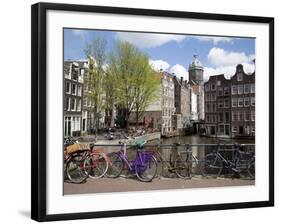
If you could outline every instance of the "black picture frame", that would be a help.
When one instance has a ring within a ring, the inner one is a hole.
[[[274,18],[233,15],[172,11],[130,8],[109,7],[84,5],[43,3],[32,4],[32,11],[31,22],[32,28],[31,32],[32,40],[31,57],[32,61],[31,70],[31,85],[32,89],[31,94],[32,98],[31,113],[32,128],[31,139],[32,146],[31,165],[31,218],[37,221],[72,220],[77,219],[125,216],[155,214],[215,210],[262,207],[274,206]],[[48,10],[57,10],[81,12],[85,12],[89,13],[94,12],[117,14],[162,17],[200,19],[221,21],[246,22],[260,23],[269,25],[269,117],[269,182],[269,200],[265,201],[261,201],[237,203],[231,203],[204,205],[168,207],[164,207],[144,209],[120,210],[96,212],[57,214],[50,215],[46,213],[46,149],[46,129],[47,125],[46,118],[47,114],[46,109],[46,99],[47,95],[46,80],[46,21],[46,14]]]

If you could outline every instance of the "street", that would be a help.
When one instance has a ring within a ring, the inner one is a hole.
[[[251,185],[255,185],[255,180],[251,180],[235,179],[227,178],[207,179],[199,177],[194,177],[190,180],[185,180],[177,178],[154,178],[152,182],[147,183],[138,181],[135,177],[120,177],[115,179],[107,178],[103,178],[95,180],[88,178],[86,182],[81,184],[75,184],[64,182],[64,195],[71,194],[98,193],[115,192],[137,191],[152,190],[177,189],[216,187],[239,186]]]

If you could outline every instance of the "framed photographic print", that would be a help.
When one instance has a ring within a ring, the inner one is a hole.
[[[153,214],[274,206],[274,18],[143,9],[45,3],[32,4],[32,202],[31,215],[33,220],[46,221]]]

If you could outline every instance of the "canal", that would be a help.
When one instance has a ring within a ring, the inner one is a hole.
[[[220,139],[216,138],[202,137],[198,135],[192,135],[188,136],[179,136],[168,138],[161,138],[161,144],[171,144],[175,143],[188,144],[216,144],[220,141],[218,140]],[[236,143],[243,144],[255,144],[255,140],[253,139],[221,139],[224,145],[225,144],[232,144]]]

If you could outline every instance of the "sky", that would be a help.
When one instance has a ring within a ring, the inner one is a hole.
[[[192,62],[194,54],[198,54],[204,70],[204,80],[207,81],[211,75],[225,74],[226,78],[231,77],[235,72],[235,68],[237,64],[243,64],[246,73],[252,73],[255,67],[252,61],[255,57],[255,38],[246,38],[215,36],[200,36],[193,34],[184,35],[180,34],[162,34],[154,33],[109,31],[97,30],[71,29],[64,29],[64,60],[82,60],[86,58],[84,51],[86,44],[91,42],[95,37],[102,37],[106,39],[107,43],[106,51],[109,52],[113,48],[117,41],[127,41],[135,45],[140,50],[148,55],[151,66],[157,71],[161,69],[174,74],[178,77],[182,77],[188,80],[188,65]]]

